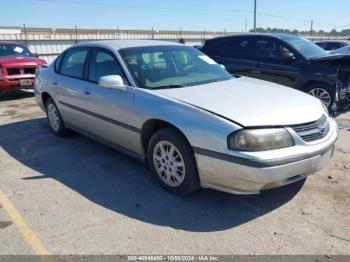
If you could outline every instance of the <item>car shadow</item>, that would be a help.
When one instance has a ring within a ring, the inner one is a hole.
[[[301,181],[278,189],[266,191],[259,195],[245,196],[233,195],[212,190],[201,190],[187,197],[181,197],[175,196],[163,190],[151,176],[146,166],[142,163],[107,147],[77,134],[63,138],[57,137],[51,134],[44,118],[38,118],[0,126],[0,146],[11,156],[24,165],[36,171],[42,175],[23,178],[27,180],[51,178],[56,180],[93,202],[104,207],[132,218],[149,223],[188,231],[203,232],[219,231],[235,227],[262,216],[288,202],[299,192],[305,181]]]
[[[34,96],[34,92],[31,90],[6,90],[0,92],[0,102],[3,101],[10,101],[15,100],[32,97]]]

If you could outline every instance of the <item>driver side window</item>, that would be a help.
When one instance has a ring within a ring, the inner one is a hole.
[[[120,75],[126,85],[128,82],[124,73],[119,63],[113,54],[107,50],[101,49],[94,49],[91,56],[89,64],[88,76],[88,80],[93,82],[98,83],[98,81],[102,76],[113,75]]]
[[[264,39],[257,39],[256,44],[256,56],[258,59],[262,61],[273,62],[283,61],[294,55],[292,51],[275,40],[273,39],[268,38]]]

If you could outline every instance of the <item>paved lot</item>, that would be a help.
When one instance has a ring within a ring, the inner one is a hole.
[[[146,166],[107,147],[77,134],[64,138],[55,137],[50,133],[43,114],[36,105],[31,93],[22,93],[1,98],[0,105],[0,254],[32,254],[36,252],[58,254],[230,254],[350,254],[350,113],[341,114],[337,119],[342,128],[338,145],[332,163],[324,170],[302,182],[253,196],[237,196],[210,190],[202,190],[186,198],[176,197],[162,190],[150,176]]]

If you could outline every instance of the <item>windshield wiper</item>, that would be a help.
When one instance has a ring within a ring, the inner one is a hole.
[[[186,87],[186,85],[178,85],[172,84],[174,85],[167,85],[150,88],[153,90],[160,89],[166,89],[175,88],[179,88]]]

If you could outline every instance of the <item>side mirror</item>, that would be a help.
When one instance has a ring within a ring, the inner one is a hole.
[[[226,69],[225,65],[221,64],[219,64],[222,69],[226,70]]]
[[[33,53],[33,56],[37,58],[39,58],[39,54],[37,53]]]
[[[120,75],[108,75],[100,78],[98,82],[99,87],[104,88],[119,89],[117,90],[126,91],[127,89],[127,88],[123,81],[123,80]]]
[[[287,53],[285,56],[285,60],[287,64],[289,64],[297,60],[296,59],[296,58],[294,54],[292,53]]]

